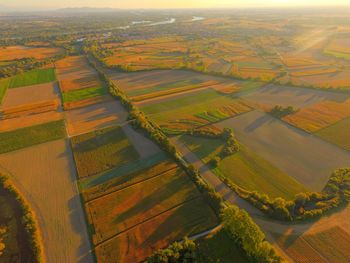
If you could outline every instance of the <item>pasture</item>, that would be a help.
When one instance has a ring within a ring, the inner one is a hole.
[[[282,197],[286,199],[293,199],[296,193],[308,191],[305,187],[287,174],[283,172],[254,152],[241,144],[239,152],[225,158],[219,162],[218,166],[211,170],[219,177],[226,178],[241,187],[250,191],[256,191],[274,197]],[[224,144],[222,140],[202,138],[193,136],[182,136],[181,141],[195,154],[205,163],[207,163],[221,152]]]
[[[91,105],[81,108],[69,110],[65,112],[67,126],[68,136],[75,136],[93,131],[120,124],[126,121],[128,114],[119,101],[113,100],[113,101],[97,104]]]
[[[38,125],[19,129],[13,131],[5,132],[0,132],[0,153],[4,153],[17,150],[19,149],[46,142],[60,139],[64,138],[66,134],[65,132],[64,121],[61,120]]]
[[[107,94],[107,90],[105,88],[101,87],[91,87],[93,88],[89,88],[74,90],[68,92],[64,92],[62,95],[63,103],[69,103],[92,98],[100,96],[105,95]]]
[[[69,146],[69,142],[62,139],[38,145],[17,151],[0,155],[0,168],[10,174],[12,179],[17,187],[30,203],[38,219],[42,234],[44,249],[47,262],[94,262],[90,253],[90,248],[84,216],[80,201],[80,197],[75,184],[76,177],[73,159]]]
[[[266,114],[256,110],[221,122],[215,125],[220,128],[230,128],[234,130],[238,141],[284,172],[292,177],[309,189],[315,191],[321,191],[334,169],[346,166],[350,163],[350,154],[345,152],[341,149],[309,134],[288,125]]]
[[[75,162],[77,167],[78,175],[81,178],[97,174],[102,172],[124,164],[130,161],[137,160],[139,156],[120,127],[112,127],[70,138],[72,145]]]

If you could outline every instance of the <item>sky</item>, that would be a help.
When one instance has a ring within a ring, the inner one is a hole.
[[[350,0],[50,0],[46,1],[40,0],[0,0],[0,6],[24,8],[26,7],[33,8],[53,8],[76,7],[100,7],[123,8],[221,8],[228,7],[226,8],[258,7],[287,7],[310,6],[350,6]]]

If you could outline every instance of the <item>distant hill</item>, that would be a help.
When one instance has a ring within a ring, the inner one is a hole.
[[[64,8],[56,10],[57,12],[68,13],[95,13],[112,12],[117,11],[120,9],[110,8],[101,8],[83,7],[79,7],[75,8]]]

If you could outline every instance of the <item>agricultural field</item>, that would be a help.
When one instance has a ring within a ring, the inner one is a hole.
[[[307,188],[285,173],[280,170],[245,146],[241,145],[239,153],[226,157],[220,161],[217,167],[211,169],[220,178],[226,178],[241,187],[248,190],[267,194],[272,197],[282,197],[286,199],[293,199],[295,194],[307,191]],[[225,143],[220,139],[210,139],[191,136],[182,136],[181,141],[206,164],[208,164],[212,158],[220,154]]]
[[[120,127],[112,127],[70,138],[71,140],[76,165],[79,178],[81,178],[97,174],[102,172],[124,164],[127,162],[135,160],[139,157],[133,146],[130,144],[128,139]]]
[[[84,107],[76,109],[69,110],[65,112],[66,122],[68,134],[70,136],[76,136],[81,134],[116,125],[120,124],[125,122],[127,117],[127,113],[119,101],[113,100],[109,102],[105,102]]]
[[[1,47],[0,50],[0,61],[9,61],[27,58],[32,58],[40,60],[52,57],[61,53],[62,49],[58,48],[46,47],[41,47],[19,46],[9,46],[7,47]]]
[[[75,183],[75,171],[72,153],[69,148],[69,142],[64,139],[61,139],[0,155],[0,166],[2,171],[4,170],[9,174],[17,187],[30,203],[34,210],[35,214],[38,219],[41,229],[45,254],[48,262],[93,262],[90,252],[90,247],[83,212]]]
[[[60,121],[56,121],[38,125],[19,129],[13,131],[5,132],[0,132],[0,153],[4,153],[20,149],[34,145],[43,143],[64,138],[66,134],[63,120],[58,120]]]
[[[312,106],[302,109],[293,114],[287,116],[282,119],[290,124],[295,126],[308,132],[314,133],[321,129],[336,123],[350,116],[350,99],[342,102],[327,101],[321,102]]]
[[[238,141],[253,151],[258,153],[265,159],[278,168],[292,177],[307,188],[314,191],[318,191],[322,190],[333,170],[339,167],[346,167],[350,162],[350,154],[345,152],[341,149],[309,134],[289,126],[280,121],[268,115],[257,110],[217,123],[216,126],[220,128],[230,128],[234,130]]]

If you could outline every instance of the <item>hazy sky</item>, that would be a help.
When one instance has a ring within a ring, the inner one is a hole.
[[[200,8],[223,7],[254,7],[287,6],[313,6],[350,5],[350,0],[45,0],[0,0],[0,5],[12,7],[41,7],[39,8],[48,7],[52,8],[71,7],[80,7],[84,6],[95,7],[130,8],[194,8],[198,7]]]

